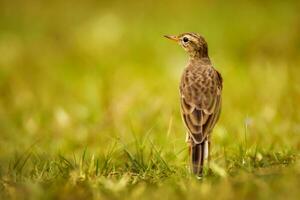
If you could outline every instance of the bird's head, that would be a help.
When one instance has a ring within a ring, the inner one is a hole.
[[[204,38],[198,34],[194,33],[184,33],[177,36],[175,35],[167,35],[163,36],[165,37],[176,42],[181,46],[185,49],[184,50],[188,52],[189,56],[194,58],[195,57],[204,58],[208,57],[208,49],[207,44]]]

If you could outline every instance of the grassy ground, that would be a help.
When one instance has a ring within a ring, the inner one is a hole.
[[[237,2],[221,2],[187,1],[176,4],[172,1],[159,2],[129,1],[125,6],[123,1],[114,1],[109,3],[93,1],[53,1],[46,3],[31,1],[1,1],[0,8],[0,199],[225,199],[297,199],[300,194],[300,164],[299,160],[300,146],[300,85],[299,76],[300,26],[299,3],[295,1]],[[189,174],[187,167],[187,148],[185,142],[185,130],[179,114],[178,85],[181,72],[188,58],[181,48],[164,39],[161,35],[185,32],[187,31],[199,32],[207,39],[211,58],[216,68],[222,73],[224,80],[223,107],[220,120],[214,131],[211,170],[206,169],[204,178],[199,180]]]

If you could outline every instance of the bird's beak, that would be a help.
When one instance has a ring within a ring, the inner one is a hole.
[[[172,40],[176,42],[180,41],[178,40],[180,39],[176,36],[170,35],[164,35],[165,38]]]

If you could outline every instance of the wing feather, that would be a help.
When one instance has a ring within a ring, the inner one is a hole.
[[[180,90],[181,94],[181,102],[182,114],[185,124],[189,131],[189,132],[195,143],[201,143],[208,135],[212,130],[216,123],[220,115],[221,103],[222,77],[217,71],[210,67],[207,71],[199,70],[194,71],[190,70],[186,70],[182,78]]]

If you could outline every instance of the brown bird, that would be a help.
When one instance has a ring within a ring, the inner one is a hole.
[[[203,37],[194,33],[184,33],[177,36],[166,35],[165,37],[174,41],[184,48],[184,50],[188,52],[189,56],[189,61],[183,72],[180,85],[180,91],[181,111],[183,120],[188,130],[187,141],[189,143],[191,171],[198,176],[202,176],[203,171],[204,161],[207,157],[209,163],[210,159],[211,133],[215,125],[219,118],[221,109],[222,78],[220,73],[215,69],[213,67],[208,54],[208,45]]]

